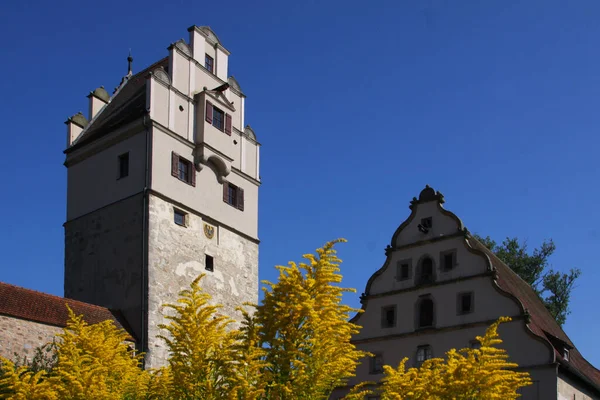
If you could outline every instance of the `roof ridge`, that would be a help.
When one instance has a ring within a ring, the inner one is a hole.
[[[485,249],[486,253],[505,268],[509,274],[521,281],[522,284],[526,286],[540,303],[544,310],[552,320],[556,326],[564,335],[568,341],[567,343],[575,347],[573,343],[570,338],[558,323],[554,317],[547,308],[539,294],[533,289],[533,287],[518,274],[508,265],[499,258],[495,253],[482,243],[473,236],[471,236],[479,245]],[[519,299],[521,302],[523,300]],[[558,339],[565,340],[560,338]]]
[[[0,286],[9,286],[18,290],[28,291],[37,295],[51,299],[61,300],[65,300],[72,303],[100,309],[112,311],[109,308],[89,303],[84,302],[77,300],[46,293],[33,289],[31,289],[0,281]]]

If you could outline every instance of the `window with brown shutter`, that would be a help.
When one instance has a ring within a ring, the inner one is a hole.
[[[172,176],[177,177],[178,177],[178,170],[179,160],[179,156],[177,153],[173,152],[172,153]]]
[[[216,128],[222,131],[224,131],[225,121],[225,113],[221,110],[216,107],[213,106],[212,117],[212,125]]]
[[[172,151],[172,169],[171,171],[173,176],[184,182],[193,186],[195,186],[196,175],[196,171],[192,162],[180,156],[176,153]]]
[[[213,106],[211,102],[207,100],[206,102],[205,113],[205,118],[208,123],[212,124],[213,120]]]
[[[242,211],[244,210],[244,191],[242,188],[238,187],[237,188],[237,208]]]
[[[223,201],[232,206],[244,212],[244,190],[241,188],[234,185],[229,182],[223,182]]]
[[[226,114],[225,117],[225,133],[229,135],[231,135],[232,131],[232,118],[230,114]]]
[[[223,201],[227,203],[229,202],[229,183],[226,181],[224,181],[223,184]]]

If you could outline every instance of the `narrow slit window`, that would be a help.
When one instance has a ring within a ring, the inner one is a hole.
[[[118,157],[118,169],[119,167],[118,178],[120,179],[128,176],[129,174],[129,152],[122,154]]]
[[[213,257],[209,255],[205,255],[205,268],[206,270],[211,272],[214,271],[214,259]]]

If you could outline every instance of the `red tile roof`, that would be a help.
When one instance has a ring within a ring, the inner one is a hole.
[[[107,320],[112,320],[118,328],[124,329],[121,320],[126,325],[119,313],[110,310],[106,308],[70,299],[60,297],[0,282],[0,314],[8,316],[55,326],[65,327],[69,318],[68,313],[67,304],[77,315],[83,315],[85,321],[90,324],[101,322]]]
[[[491,251],[481,243],[472,237],[468,237],[469,242],[472,246],[488,255],[497,274],[497,282],[500,288],[517,298],[530,315],[529,327],[534,334],[546,340],[553,346],[557,361],[568,368],[572,368],[581,374],[600,390],[600,371],[590,364],[581,354],[561,327],[550,313],[540,298],[528,283],[526,282],[504,263]],[[552,336],[567,344],[570,348],[568,361],[563,358],[563,349],[557,347],[557,343]]]

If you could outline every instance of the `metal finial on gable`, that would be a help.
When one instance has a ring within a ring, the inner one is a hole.
[[[131,49],[129,49],[129,54],[127,58],[128,64],[128,71],[127,75],[130,76],[132,75],[132,66],[133,58],[131,54]]]

